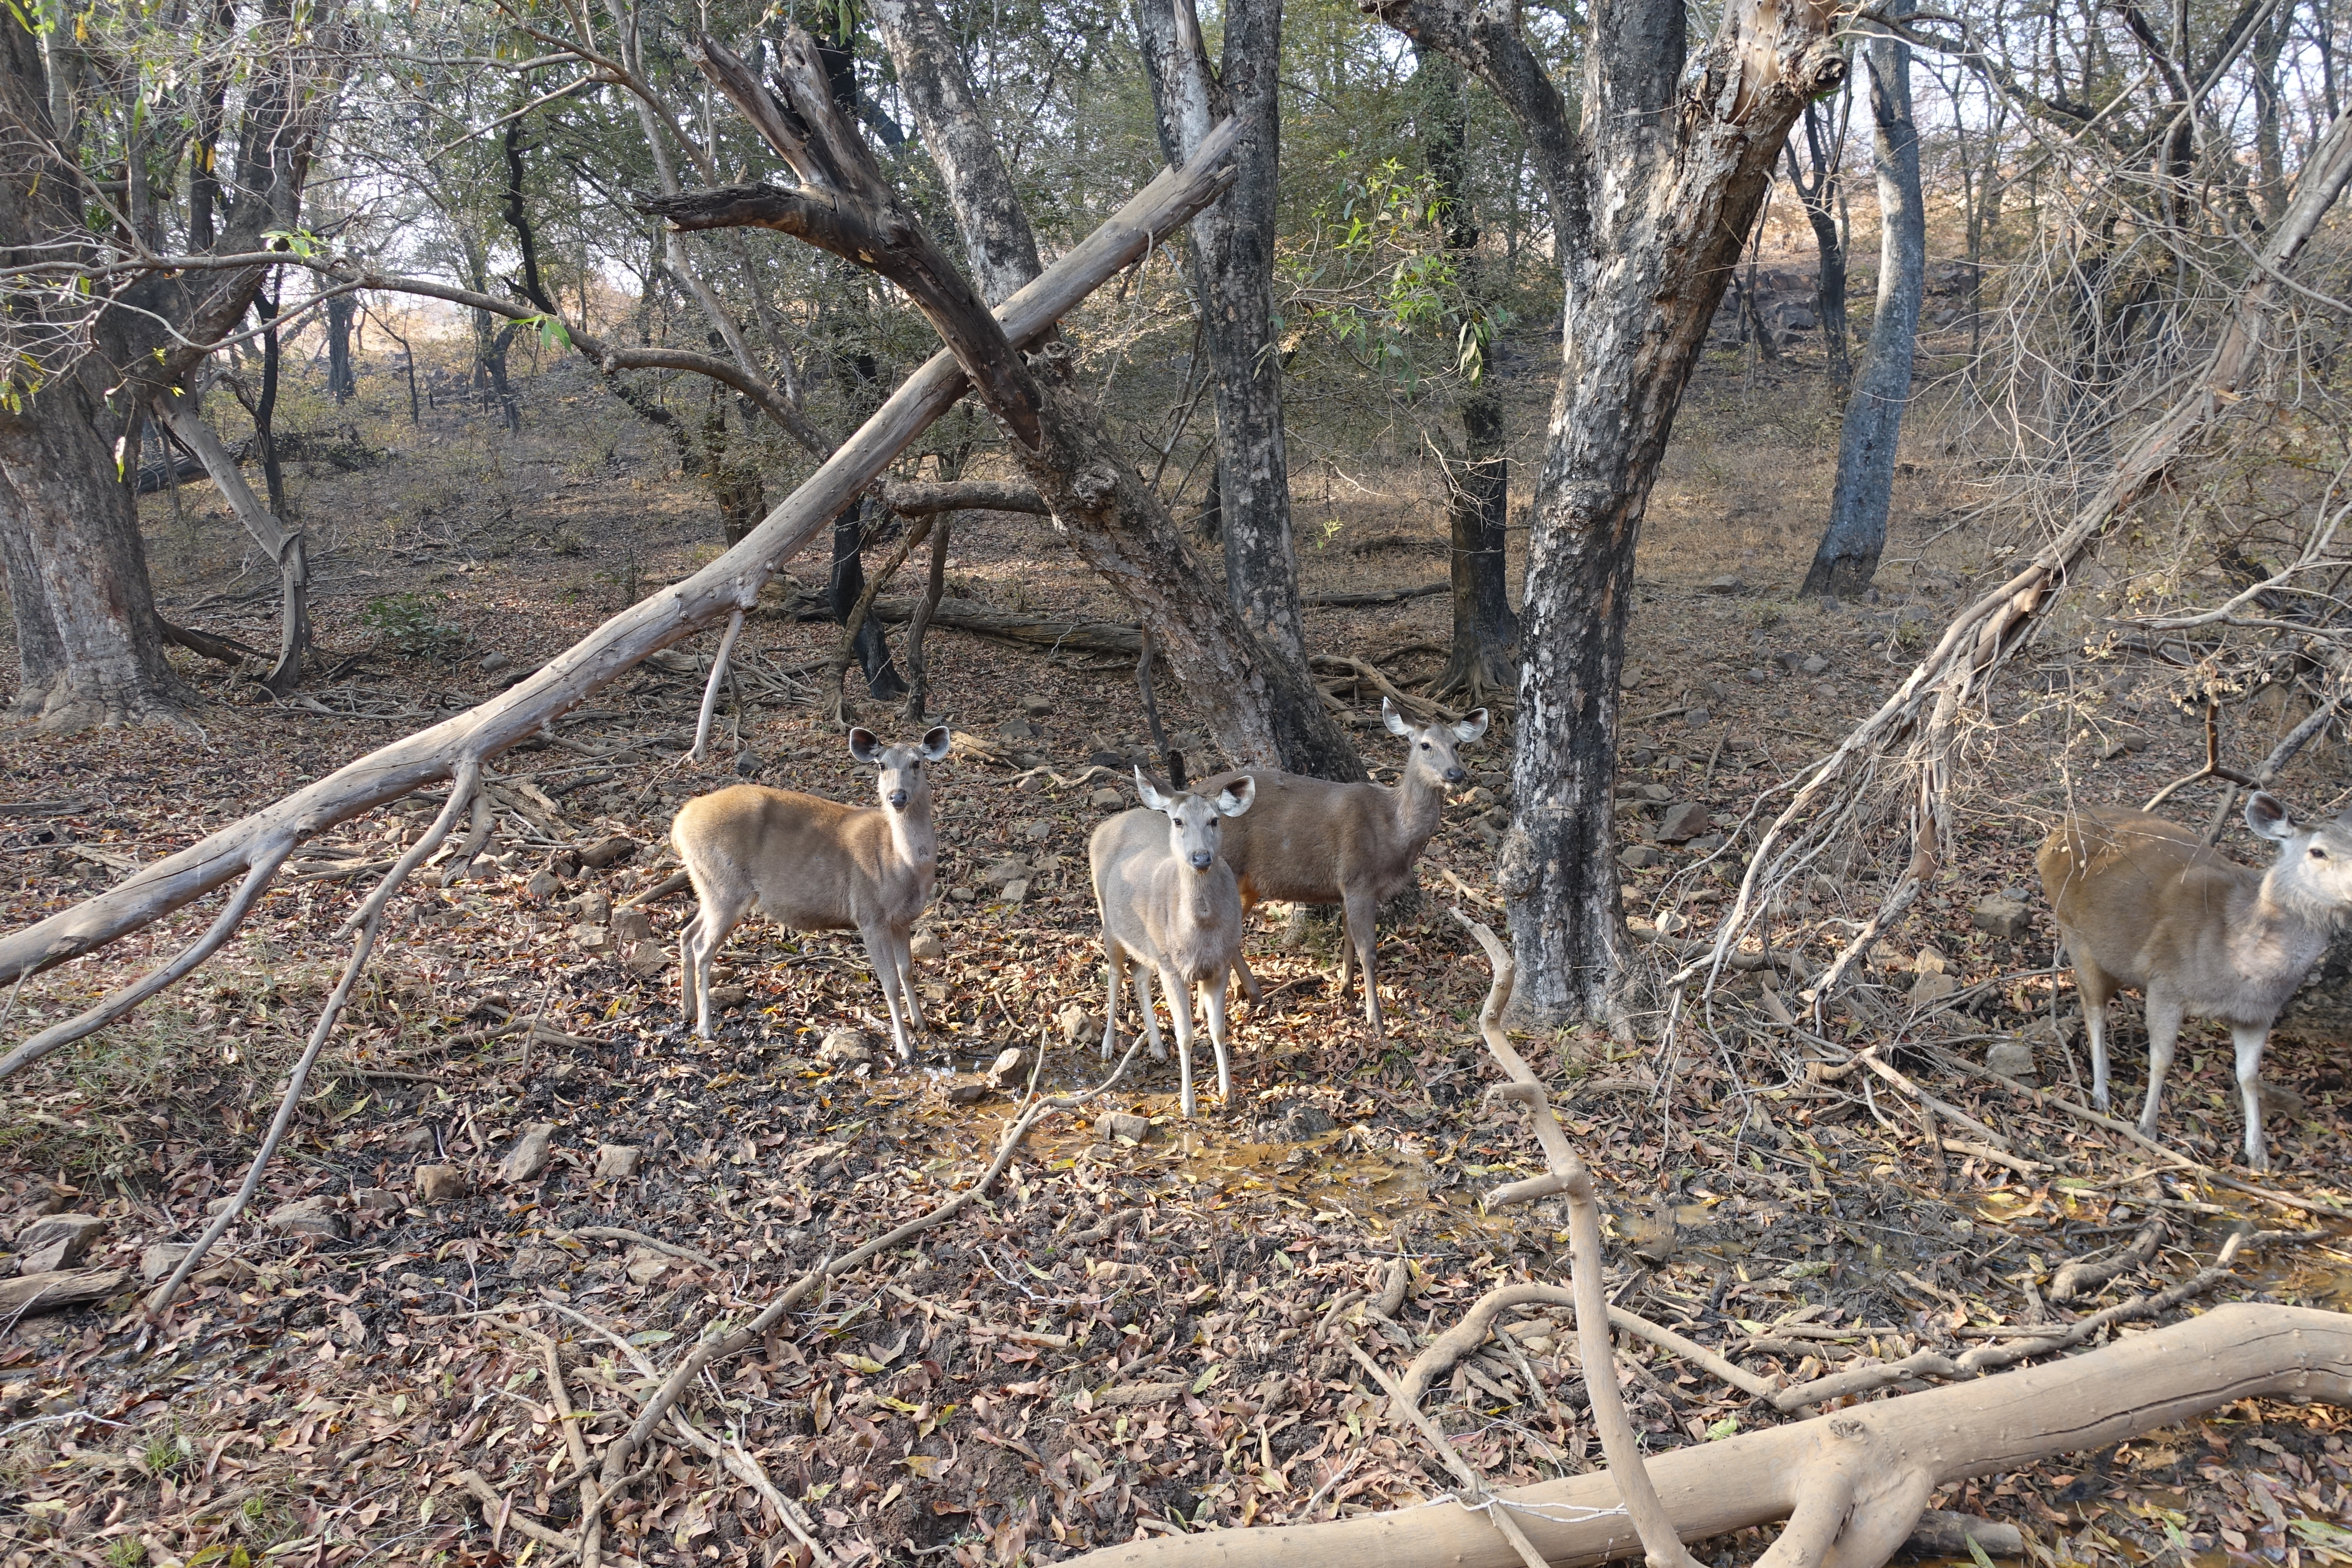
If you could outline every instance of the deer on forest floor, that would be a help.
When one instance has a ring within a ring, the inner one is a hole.
[[[878,807],[857,808],[803,794],[748,784],[690,799],[676,815],[670,836],[700,905],[679,938],[685,1014],[698,1037],[710,1038],[709,973],[712,958],[733,929],[754,907],[778,924],[795,931],[856,930],[860,933],[881,985],[899,1058],[913,1058],[906,1026],[925,1027],[911,985],[910,932],[934,889],[937,847],[927,764],[949,755],[951,734],[944,725],[929,730],[918,743],[884,746],[864,727],[851,730],[848,749],[856,762],[877,768]]]
[[[1192,992],[1202,991],[1222,1100],[1230,1100],[1231,1079],[1226,1041],[1225,1005],[1229,976],[1239,960],[1244,911],[1235,876],[1218,852],[1225,823],[1251,811],[1257,786],[1247,777],[1237,778],[1211,795],[1194,793],[1160,794],[1138,768],[1135,775],[1142,805],[1098,824],[1089,839],[1089,859],[1100,918],[1108,987],[1102,1051],[1107,1061],[1114,1050],[1122,982],[1131,960],[1144,1032],[1155,1061],[1167,1057],[1152,1005],[1150,976],[1158,973],[1178,1043],[1181,1112],[1189,1119],[1196,1109],[1191,1061]]]
[[[2259,1074],[2271,1024],[2327,945],[2336,921],[2352,908],[2352,811],[2313,826],[2297,825],[2276,797],[2257,790],[2244,807],[2248,827],[2279,845],[2278,859],[2264,872],[2243,867],[2207,847],[2197,834],[2151,814],[2110,810],[2084,811],[2058,826],[2041,847],[2036,862],[2078,979],[2093,1062],[2093,1100],[2102,1111],[2109,1106],[2105,1004],[2123,986],[2144,990],[2150,1055],[2149,1079],[2138,1131],[2153,1136],[2164,1082],[2185,1017],[2214,1018],[2231,1028],[2245,1122],[2245,1154],[2252,1170],[2267,1171]]]
[[[1441,823],[1446,788],[1465,779],[1456,747],[1478,741],[1489,726],[1486,709],[1475,710],[1461,721],[1412,726],[1383,698],[1382,715],[1388,731],[1407,740],[1408,755],[1400,783],[1392,788],[1370,783],[1340,784],[1271,770],[1244,770],[1220,774],[1196,786],[1209,792],[1246,778],[1257,785],[1256,804],[1247,817],[1226,829],[1223,853],[1235,874],[1244,913],[1267,900],[1343,905],[1346,938],[1341,946],[1339,990],[1343,996],[1349,981],[1351,957],[1360,961],[1364,981],[1366,1017],[1375,1038],[1383,1037],[1383,1024],[1374,977],[1375,916],[1380,905],[1413,883],[1413,864]],[[1245,966],[1236,964],[1253,996],[1257,989]]]

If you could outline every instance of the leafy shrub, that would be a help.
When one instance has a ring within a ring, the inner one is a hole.
[[[400,593],[371,598],[362,610],[362,619],[376,631],[380,641],[410,657],[442,654],[451,651],[464,637],[462,629],[439,618],[432,599],[414,593]]]

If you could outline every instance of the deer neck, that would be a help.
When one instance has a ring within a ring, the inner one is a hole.
[[[917,871],[927,872],[935,868],[937,857],[937,835],[927,800],[903,812],[895,812],[884,807],[895,858]]]
[[[2334,931],[2335,910],[2331,901],[2308,896],[2280,873],[2285,862],[2277,863],[2247,890],[2242,908],[2231,908],[2232,924],[2240,952],[2267,968],[2271,962],[2300,973],[2317,959]]]
[[[1402,843],[1416,850],[1434,834],[1441,823],[1444,800],[1444,785],[1427,771],[1409,763],[1397,787],[1385,790],[1397,835]]]

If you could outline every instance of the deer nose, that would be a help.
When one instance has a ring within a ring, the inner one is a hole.
[[[1190,857],[1190,863],[1196,871],[1205,872],[1213,863],[1214,858],[1213,854],[1206,852],[1194,852]]]
[[[902,789],[891,791],[887,798],[894,810],[905,810],[908,798],[908,791]]]
[[[1458,784],[1465,781],[1466,775],[1465,772],[1459,764],[1447,768],[1444,776],[1446,783]]]

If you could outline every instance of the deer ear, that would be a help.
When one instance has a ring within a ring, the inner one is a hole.
[[[2282,841],[2293,836],[2294,830],[2290,814],[2283,803],[2266,791],[2257,790],[2249,799],[2244,809],[2244,817],[2249,828],[2259,836]]]
[[[1152,809],[1164,812],[1171,803],[1155,788],[1139,765],[1134,768],[1134,775],[1139,798],[1144,805]]]
[[[1237,816],[1245,813],[1254,803],[1256,788],[1255,779],[1244,776],[1225,786],[1219,795],[1214,805],[1220,815],[1228,817]]]
[[[847,747],[853,758],[861,763],[872,765],[877,763],[879,756],[878,739],[869,731],[861,726],[851,730]]]
[[[1411,732],[1411,727],[1398,712],[1390,698],[1383,697],[1381,709],[1384,724],[1390,732],[1401,736],[1408,736]]]
[[[947,726],[937,726],[926,732],[920,742],[920,752],[925,760],[935,763],[943,760],[949,755],[951,745],[951,732]]]
[[[1489,725],[1488,710],[1483,707],[1474,710],[1452,728],[1458,741],[1464,743],[1475,742],[1486,733]]]

